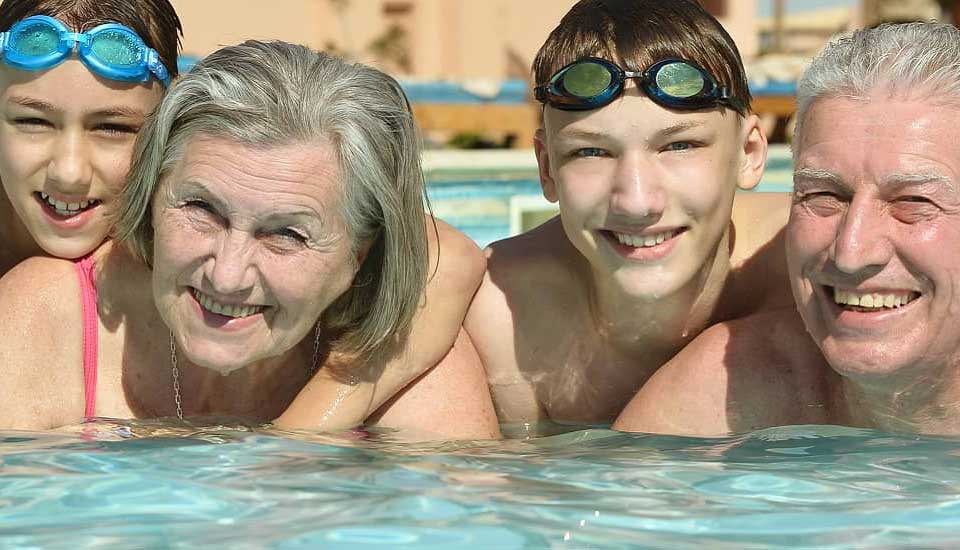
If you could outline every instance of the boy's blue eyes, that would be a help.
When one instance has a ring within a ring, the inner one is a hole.
[[[578,157],[597,157],[608,156],[609,152],[605,149],[592,147],[585,147],[577,149],[573,152],[573,156]],[[664,151],[681,152],[690,150],[696,147],[695,142],[685,141],[680,141],[667,144],[663,149]]]
[[[607,153],[605,150],[598,148],[591,148],[582,148],[575,151],[575,155],[581,157],[588,157],[603,156]]]

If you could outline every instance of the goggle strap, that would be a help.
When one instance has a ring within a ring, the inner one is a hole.
[[[168,88],[170,84],[170,79],[168,71],[161,61],[157,52],[153,48],[148,48],[147,53],[146,65],[152,74]]]
[[[542,102],[546,100],[547,96],[548,86],[544,85],[534,87],[534,96],[537,100]]]

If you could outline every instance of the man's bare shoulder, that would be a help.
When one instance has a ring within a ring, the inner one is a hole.
[[[818,397],[810,392],[811,383],[818,390],[817,377],[822,364],[815,345],[807,337],[801,320],[793,308],[783,308],[716,325],[705,330],[651,378],[623,411],[613,427],[620,430],[691,435],[718,435],[804,421],[804,406]]]
[[[80,419],[71,416],[74,411],[82,413],[82,393],[73,391],[82,387],[81,349],[82,345],[81,311],[78,280],[73,262],[54,258],[35,257],[20,263],[0,280],[0,341],[6,342],[0,349],[0,366],[5,382],[0,408],[3,428],[43,429]]]

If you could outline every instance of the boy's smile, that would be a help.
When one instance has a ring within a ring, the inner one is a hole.
[[[698,275],[708,270],[729,224],[733,195],[737,185],[750,189],[759,179],[741,176],[747,138],[757,133],[754,122],[742,123],[735,112],[720,109],[686,112],[669,110],[654,103],[634,87],[609,105],[592,111],[574,112],[545,109],[544,128],[536,144],[545,198],[559,202],[566,236],[587,260],[600,279],[615,278],[616,285],[635,297],[655,299],[674,293],[703,279]]]

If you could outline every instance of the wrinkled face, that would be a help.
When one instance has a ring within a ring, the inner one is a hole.
[[[280,356],[310,334],[323,311],[350,286],[359,264],[341,212],[340,172],[332,144],[317,143],[255,148],[227,139],[199,135],[188,140],[183,157],[161,183],[153,201],[155,240],[154,249],[153,288],[158,310],[174,334],[183,353],[195,364],[226,373],[263,359]]]
[[[53,257],[76,258],[89,253],[105,239],[111,228],[105,216],[115,205],[117,195],[124,185],[136,136],[146,116],[159,102],[163,93],[163,86],[154,81],[144,84],[121,83],[95,76],[77,59],[70,59],[54,68],[39,72],[20,71],[0,63],[0,179],[14,209],[38,245]]]
[[[581,113],[545,108],[543,142],[537,143],[542,187],[547,200],[559,201],[563,226],[569,240],[589,262],[599,281],[613,279],[616,285],[635,296],[651,300],[667,296],[695,281],[715,255],[719,242],[729,226],[733,195],[738,184],[745,189],[757,184],[760,172],[744,175],[745,143],[749,134],[757,140],[753,154],[765,158],[766,146],[753,117],[743,121],[733,111],[709,110],[689,112],[672,111],[657,105],[630,86],[622,97],[602,108]]]
[[[955,355],[960,338],[960,213],[960,108],[936,106],[923,100],[874,99],[857,101],[830,97],[816,101],[806,115],[797,149],[794,204],[787,230],[788,262],[794,295],[808,330],[834,369],[845,375],[866,377],[908,372],[926,364],[940,364]]]

